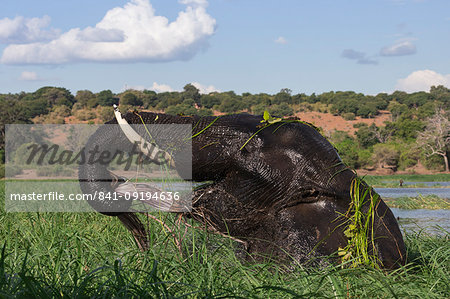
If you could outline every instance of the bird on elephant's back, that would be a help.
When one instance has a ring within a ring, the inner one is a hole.
[[[323,256],[336,255],[343,248],[349,248],[350,238],[348,231],[349,222],[352,218],[352,187],[357,175],[343,164],[335,148],[310,124],[293,119],[274,122],[262,122],[262,117],[247,114],[229,115],[219,117],[175,116],[145,112],[133,112],[112,120],[106,124],[122,122],[133,124],[187,124],[192,126],[190,142],[192,146],[191,173],[183,173],[182,164],[187,161],[181,152],[174,151],[170,153],[175,167],[183,178],[197,182],[210,181],[192,192],[192,211],[183,214],[206,224],[209,228],[244,241],[251,258],[270,256],[282,261],[291,260],[306,264]],[[364,200],[361,211],[372,211],[372,217],[365,232],[371,241],[367,243],[367,249],[383,267],[394,268],[405,263],[405,246],[396,220],[391,211],[369,186],[362,182],[357,188],[359,193],[369,195],[372,200]],[[100,128],[86,143],[86,151],[93,147],[108,148],[114,146],[123,150],[130,150],[131,144],[130,139],[118,125],[113,127]],[[111,191],[121,185],[120,179],[114,187],[108,182],[96,180],[98,176],[109,176],[107,166],[90,165],[86,164],[79,167],[80,182],[83,192],[90,193],[101,190]],[[103,210],[102,203],[92,203],[95,209],[107,215],[118,216],[139,240],[142,248],[146,248],[145,228],[136,216],[126,211],[110,212]],[[152,142],[158,143],[157,133]]]

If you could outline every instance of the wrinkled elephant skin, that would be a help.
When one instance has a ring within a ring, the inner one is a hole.
[[[214,229],[245,241],[248,245],[247,250],[256,256],[267,255],[284,260],[290,257],[301,263],[307,263],[317,257],[330,255],[347,245],[342,216],[348,211],[350,202],[350,187],[355,174],[344,166],[334,147],[312,126],[299,122],[273,124],[260,131],[262,117],[244,114],[215,117],[185,117],[141,112],[139,116],[134,113],[128,113],[123,117],[131,124],[139,124],[143,121],[147,124],[192,124],[193,136],[200,132],[192,141],[192,181],[212,181],[212,183],[193,192],[193,212],[184,215],[206,223]],[[396,219],[381,199],[375,210],[374,230],[376,253],[385,268],[394,268],[405,263],[405,247]],[[100,129],[88,141],[87,148],[97,145],[107,148],[114,142],[127,151],[131,144],[119,129],[112,130]],[[92,180],[82,182],[83,192],[88,193],[98,190],[110,191],[111,183]],[[93,177],[107,170],[90,165],[81,165],[79,177]],[[126,223],[130,213],[104,213],[119,216],[131,231],[139,231],[139,225]],[[175,152],[174,159],[177,164],[177,156]],[[112,119],[111,124],[118,123]]]

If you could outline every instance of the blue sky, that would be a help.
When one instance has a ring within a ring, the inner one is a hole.
[[[0,16],[0,93],[31,91],[43,86],[66,87],[74,93],[78,90],[87,89],[96,92],[106,89],[119,93],[127,88],[152,89],[158,91],[181,90],[186,83],[194,83],[204,92],[216,90],[223,91],[276,93],[283,88],[290,88],[295,93],[319,93],[332,90],[352,90],[369,94],[402,90],[410,92],[429,89],[431,85],[441,84],[450,87],[450,0],[317,0],[313,1],[219,0],[82,0],[72,1],[50,0],[2,0]]]

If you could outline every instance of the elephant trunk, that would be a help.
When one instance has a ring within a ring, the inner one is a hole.
[[[368,229],[366,233],[369,241],[368,248],[369,252],[376,256],[384,268],[392,269],[405,264],[406,258],[406,250],[402,235],[398,224],[391,210],[381,198],[373,189],[360,179],[357,179],[352,182],[351,187],[352,192],[350,198],[350,209],[352,213],[357,214],[364,215],[363,220],[369,222]],[[362,204],[361,210],[358,213],[355,202],[359,200]],[[359,189],[356,192],[355,188]]]

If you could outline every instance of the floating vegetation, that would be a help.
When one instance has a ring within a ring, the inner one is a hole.
[[[450,199],[444,199],[439,197],[435,195],[430,195],[424,196],[420,195],[416,197],[409,197],[389,198],[383,199],[389,207],[404,209],[429,209],[433,210],[442,209],[450,209]]]

